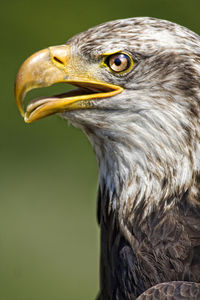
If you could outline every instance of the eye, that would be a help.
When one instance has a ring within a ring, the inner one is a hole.
[[[132,59],[126,54],[122,53],[116,53],[111,55],[106,58],[105,62],[110,69],[114,72],[118,73],[123,72],[129,70],[130,67],[132,67],[133,63]]]

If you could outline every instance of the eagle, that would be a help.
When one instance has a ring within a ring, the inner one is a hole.
[[[97,300],[200,299],[200,37],[189,29],[168,21],[146,17],[137,17],[112,21],[96,26],[69,39],[65,44],[44,49],[31,56],[22,64],[17,75],[15,86],[15,95],[17,106],[27,124],[53,114],[58,114],[83,131],[91,143],[97,158],[99,170],[97,206],[97,213],[101,234],[100,281],[100,291]],[[34,99],[24,109],[24,100],[27,92],[33,89],[49,86],[59,82],[74,84],[75,89],[59,95]]]

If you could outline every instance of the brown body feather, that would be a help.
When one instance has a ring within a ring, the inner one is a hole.
[[[155,299],[164,300],[180,300],[178,299],[187,300],[199,300],[200,298],[200,291],[199,284],[193,282],[175,281],[171,281],[173,282],[163,283],[157,284],[157,285],[149,289],[136,299],[139,300],[157,300]]]
[[[181,285],[179,281],[200,282],[200,206],[194,207],[188,198],[188,193],[186,191],[177,207],[165,213],[159,210],[155,210],[144,222],[138,226],[130,223],[126,216],[122,229],[119,222],[114,221],[112,215],[108,216],[107,220],[100,220],[101,230],[101,281],[102,293],[99,299],[106,300],[115,299],[119,300],[128,299],[136,299],[139,295],[153,286],[160,282],[168,282],[163,285],[158,285],[137,299],[141,300],[146,299],[200,299],[200,285],[196,284],[186,285],[187,289],[179,289]],[[175,283],[171,281],[178,281],[177,289]],[[131,231],[131,239],[128,234]],[[174,295],[172,291],[177,292]],[[128,229],[124,229],[125,225]],[[127,234],[123,231],[127,230]],[[171,284],[173,288],[171,291]]]

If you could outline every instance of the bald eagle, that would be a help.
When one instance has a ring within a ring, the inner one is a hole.
[[[15,93],[17,105],[25,121],[29,123],[56,113],[83,131],[90,140],[98,161],[99,169],[98,208],[98,220],[101,231],[100,287],[99,300],[168,299],[200,299],[200,115],[200,37],[186,28],[164,20],[143,17],[112,21],[92,28],[69,39],[66,44],[47,48],[35,54],[26,60],[21,67],[16,78]],[[39,98],[31,101],[24,112],[24,98],[28,91],[34,88],[49,86],[58,82],[65,82],[77,86],[75,90],[56,96]]]

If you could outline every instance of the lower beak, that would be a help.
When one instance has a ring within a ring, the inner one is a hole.
[[[121,87],[96,80],[90,77],[77,74],[73,69],[73,64],[71,64],[70,51],[70,45],[61,45],[42,50],[28,58],[22,65],[17,75],[15,86],[15,96],[17,105],[21,114],[24,118],[25,122],[29,123],[45,117],[49,115],[68,110],[91,108],[89,101],[92,100],[111,97],[123,91]],[[24,111],[24,100],[28,91],[37,88],[50,86],[59,82],[64,82],[72,84],[79,87],[79,89],[61,95],[45,98],[39,98],[32,101],[27,107],[26,111]]]

